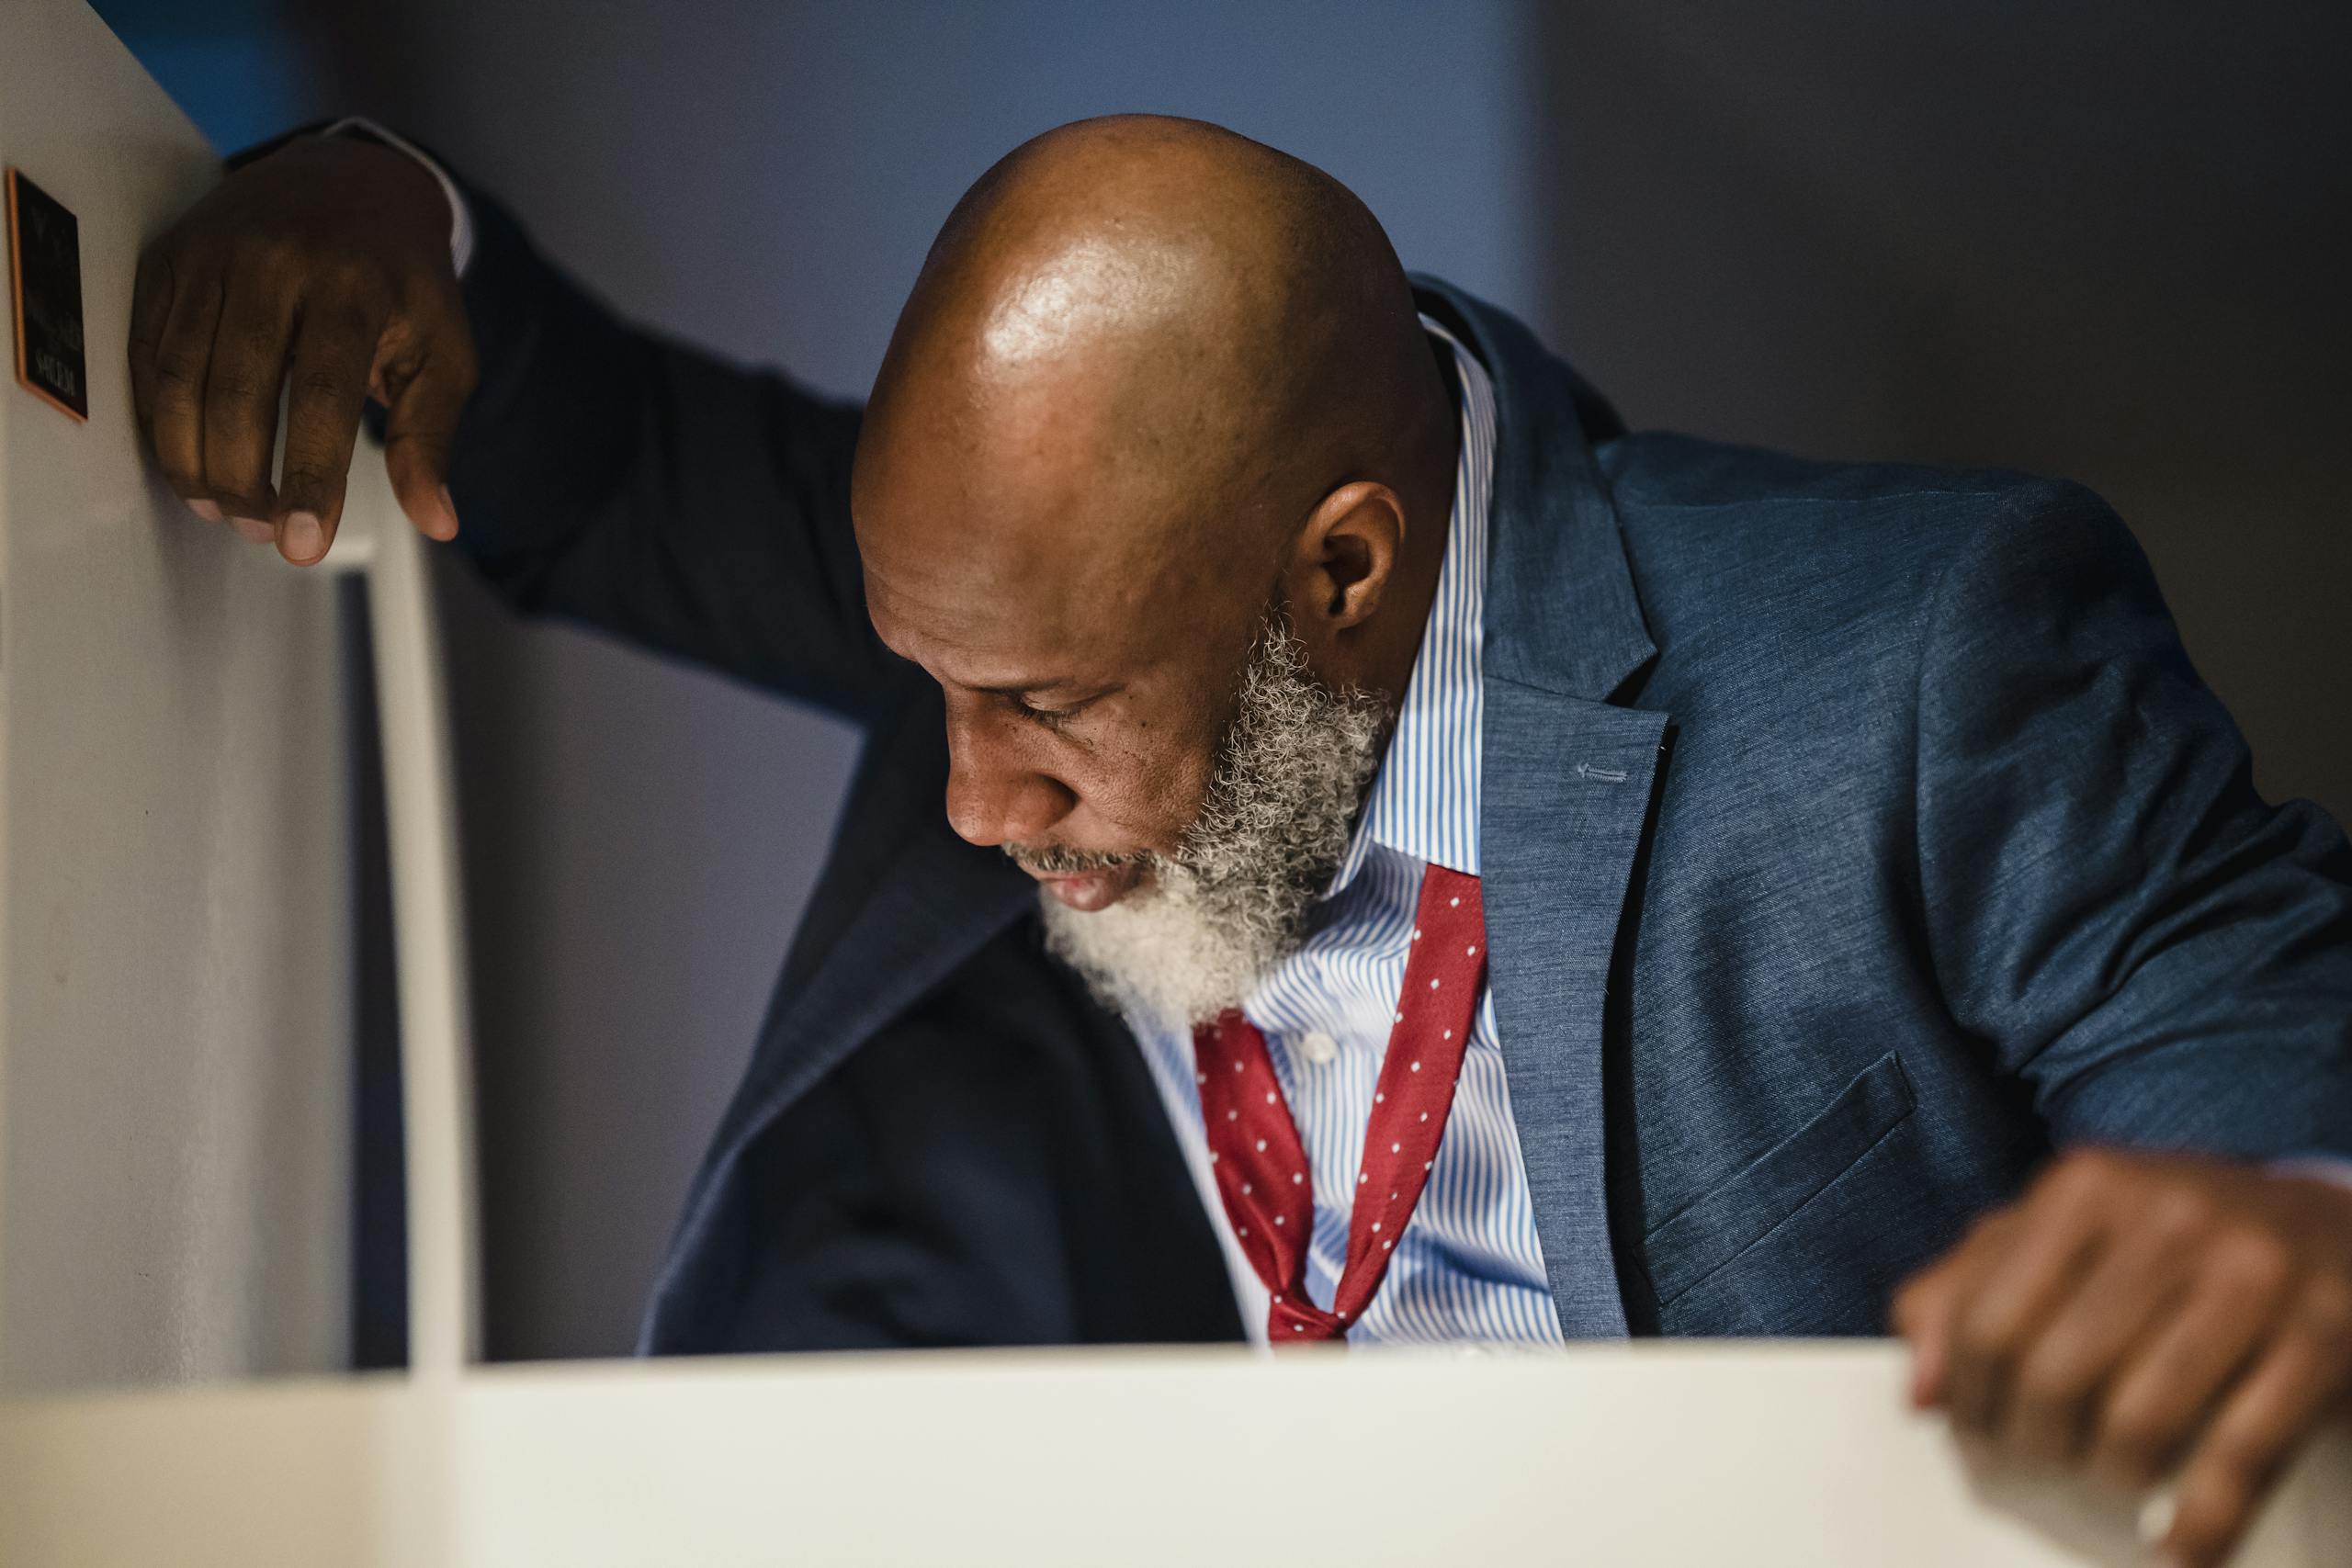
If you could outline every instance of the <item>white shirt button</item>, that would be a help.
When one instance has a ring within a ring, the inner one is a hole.
[[[1329,1033],[1319,1031],[1313,1031],[1305,1034],[1300,1042],[1301,1053],[1308,1063],[1317,1066],[1328,1066],[1336,1060],[1339,1054],[1337,1043]]]

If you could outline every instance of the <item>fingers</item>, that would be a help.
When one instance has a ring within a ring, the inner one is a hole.
[[[135,276],[134,292],[127,349],[137,424],[142,442],[153,445],[156,357],[173,304],[173,270],[168,253],[161,244],[151,247],[141,254]]]
[[[204,474],[209,497],[233,518],[266,520],[274,516],[277,500],[270,478],[279,401],[295,310],[295,293],[277,272],[248,267],[234,274],[225,290],[203,392],[202,433]]]
[[[2281,1247],[2253,1242],[2233,1245],[2205,1259],[2187,1296],[2117,1377],[2098,1413],[2087,1459],[2092,1473],[2122,1491],[2143,1490],[2163,1477],[2229,1382],[2240,1374],[2278,1320],[2291,1260]]]
[[[176,276],[152,360],[150,417],[152,446],[167,483],[200,514],[218,522],[223,513],[211,501],[205,474],[203,400],[222,300],[220,280],[215,275]]]
[[[141,258],[127,350],[141,431],[167,479],[201,516],[231,521],[251,538],[275,540],[285,558],[300,564],[322,559],[339,526],[360,416],[371,389],[391,409],[391,467],[402,504],[428,535],[449,537],[457,525],[443,486],[459,409],[474,384],[473,345],[447,246],[449,209],[436,180],[404,153],[342,139],[303,136],[232,173],[194,204]],[[285,393],[284,471],[272,482],[281,391]]]
[[[212,522],[224,521],[220,509],[209,498],[189,495],[201,464],[201,436],[189,440],[186,406],[177,399],[180,387],[201,380],[204,370],[190,358],[188,370],[167,380],[157,371],[175,301],[175,269],[167,251],[159,245],[143,254],[137,274],[128,349],[136,418],[142,440],[153,449],[157,449],[157,409],[168,393],[173,404],[175,423],[170,439],[181,456],[181,477],[172,479],[175,489],[200,515]],[[246,538],[264,543],[274,536],[271,529],[255,520],[228,519]],[[209,354],[209,338],[193,337],[187,347],[204,346]],[[191,333],[202,331],[191,321]]]
[[[1961,1305],[1951,1332],[1946,1399],[1957,1424],[1988,1437],[1999,1431],[2014,1377],[2023,1359],[2095,1258],[2101,1237],[2103,1212],[2093,1185],[2059,1171],[2029,1199],[1997,1258],[1985,1268],[1969,1299]]]
[[[344,503],[348,472],[382,323],[377,312],[357,301],[344,299],[307,304],[300,318],[290,362],[286,437],[275,535],[282,554],[290,561],[304,565],[322,558],[335,535]]]
[[[1920,1409],[1941,1404],[1948,1394],[1951,1344],[1961,1306],[1969,1299],[1976,1280],[1997,1259],[2000,1240],[2015,1224],[2015,1214],[2006,1211],[1982,1221],[1959,1246],[1909,1280],[1895,1294],[1891,1315],[1896,1332],[1911,1341],[1913,1350],[1912,1403]]]
[[[471,339],[462,321],[444,320],[388,356],[381,366],[382,382],[390,396],[385,446],[388,471],[397,500],[413,525],[429,537],[444,540],[455,537],[458,522],[446,485],[449,456],[462,409],[475,381]]]
[[[2233,1550],[2300,1441],[2335,1406],[2352,1411],[2352,1199],[2341,1187],[2306,1183],[2215,1159],[2104,1150],[2068,1155],[2019,1203],[1980,1223],[1964,1244],[1905,1287],[1895,1301],[1895,1323],[1915,1344],[1915,1402],[1949,1404],[1957,1427],[1990,1437],[2005,1458],[2073,1465],[2129,1492],[2161,1481],[2185,1452],[2166,1560],[2197,1568],[2218,1564]]]
[[[2322,1279],[2304,1291],[2284,1330],[2229,1398],[2191,1453],[2177,1487],[2175,1514],[2163,1547],[2186,1568],[2207,1568],[2221,1563],[2236,1545],[2303,1438],[2352,1384],[2352,1294],[2337,1280]]]
[[[1996,1434],[2003,1449],[2025,1460],[2070,1464],[2081,1457],[2089,1441],[2096,1400],[2131,1352],[2187,1289],[2187,1259],[2176,1237],[2157,1226],[2125,1233],[2106,1247],[2018,1358],[2008,1382],[2008,1397]]]

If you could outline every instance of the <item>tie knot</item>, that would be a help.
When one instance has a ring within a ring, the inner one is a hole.
[[[1295,1292],[1284,1292],[1270,1304],[1269,1338],[1274,1344],[1340,1341],[1345,1338],[1345,1325],[1338,1317],[1311,1304]]]

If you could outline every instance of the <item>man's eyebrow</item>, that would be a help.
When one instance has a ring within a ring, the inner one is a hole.
[[[1009,698],[1021,699],[1049,692],[1068,692],[1079,694],[1079,701],[1090,703],[1120,689],[1120,682],[1091,683],[1079,677],[1066,675],[1001,683],[967,683],[966,689],[982,694]]]
[[[1003,696],[1021,696],[1076,684],[1069,677],[1043,678],[1003,683],[972,683],[967,685],[968,690],[986,694]]]

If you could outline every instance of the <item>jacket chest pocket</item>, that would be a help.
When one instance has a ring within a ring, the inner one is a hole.
[[[1758,1156],[1649,1231],[1644,1249],[1659,1306],[1667,1305],[1770,1235],[1871,1153],[1912,1113],[1917,1100],[1897,1055],[1891,1050],[1866,1067],[1815,1115]]]

